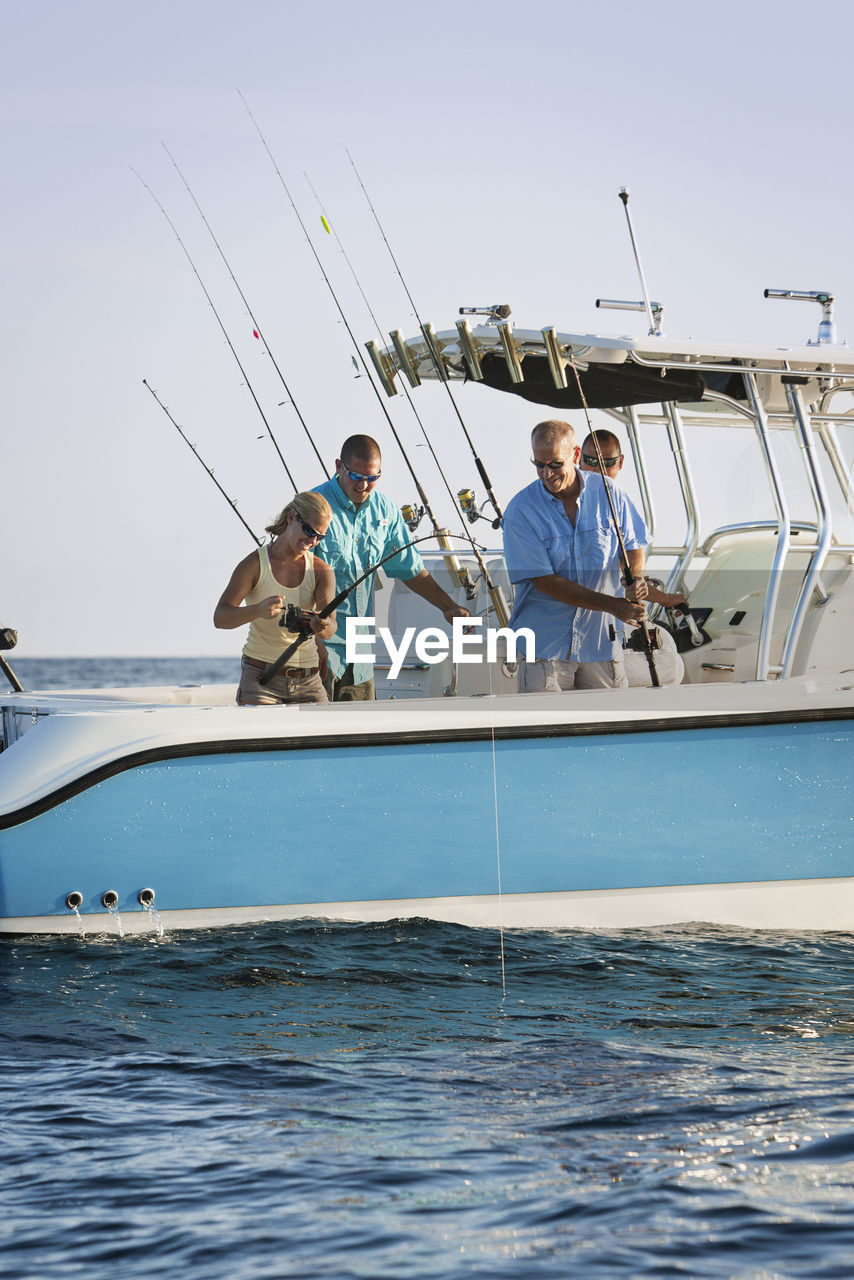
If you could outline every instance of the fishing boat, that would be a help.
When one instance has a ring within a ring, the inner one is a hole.
[[[235,707],[233,686],[0,693],[0,930],[7,933],[144,932],[310,917],[360,921],[419,916],[485,927],[611,928],[705,921],[748,928],[847,929],[854,927],[854,710],[852,476],[854,352],[834,335],[831,295],[778,292],[822,305],[818,340],[791,346],[666,338],[654,322],[647,336],[515,328],[506,306],[394,340],[371,354],[386,393],[439,380],[522,397],[557,417],[570,410],[599,411],[630,445],[644,517],[654,536],[648,572],[691,599],[687,615],[652,618],[671,676],[652,688],[644,654],[634,654],[630,689],[518,695],[512,653],[464,663],[449,654],[408,664],[376,702],[260,708]],[[694,477],[697,467],[721,485],[738,450],[751,457],[751,486],[739,494],[738,521],[709,522]],[[480,590],[472,612],[494,622],[496,589],[510,593],[498,544],[469,565]],[[654,535],[662,503],[676,490],[684,513],[685,537],[667,543]],[[400,634],[418,600],[388,591],[388,631]],[[439,549],[427,561],[442,570]]]

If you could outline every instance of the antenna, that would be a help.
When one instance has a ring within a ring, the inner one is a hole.
[[[629,198],[629,190],[624,187],[619,190],[619,197],[624,207],[630,236],[643,294],[644,302],[650,325],[649,336],[661,336],[660,328],[657,322],[650,299],[638,250],[631,217],[628,206]]]

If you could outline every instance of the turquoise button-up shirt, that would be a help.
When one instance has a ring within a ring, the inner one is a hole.
[[[396,505],[382,493],[374,489],[365,501],[357,506],[346,495],[334,476],[314,490],[326,498],[332,509],[333,517],[326,535],[316,549],[318,557],[330,565],[335,572],[337,591],[342,590],[398,547],[404,548],[412,538]],[[340,679],[345,669],[345,627],[347,617],[373,616],[374,574],[370,574],[336,610],[337,628],[335,636],[326,642],[331,670]],[[391,577],[406,580],[417,576],[423,569],[423,562],[415,547],[407,547],[383,566],[384,572]],[[373,667],[368,663],[354,663],[353,683],[361,683],[373,677]]]

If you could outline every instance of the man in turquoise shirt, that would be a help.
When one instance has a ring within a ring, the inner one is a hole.
[[[338,591],[344,588],[398,547],[406,549],[382,566],[387,576],[401,579],[407,587],[440,610],[446,621],[470,616],[468,610],[458,605],[429,574],[415,548],[405,546],[412,540],[398,507],[375,487],[381,475],[381,453],[378,443],[367,435],[353,435],[345,441],[335,465],[335,475],[315,489],[328,500],[334,515],[317,554],[335,571]],[[334,637],[326,642],[330,669],[325,684],[331,701],[370,700],[376,698],[371,663],[346,663],[346,618],[371,616],[374,582],[373,573],[336,609],[338,628]]]

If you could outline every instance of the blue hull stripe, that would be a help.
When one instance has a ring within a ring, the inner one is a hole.
[[[98,911],[103,890],[117,889],[120,909],[136,907],[136,893],[144,884],[153,887],[162,910],[481,895],[497,892],[494,788],[497,797],[502,889],[511,894],[854,876],[854,824],[852,794],[854,722],[840,721],[574,737],[541,737],[495,741],[486,740],[425,743],[205,755],[153,762],[106,778],[39,816],[0,833],[0,916],[67,914],[65,893],[78,888],[84,896],[83,912]]]

